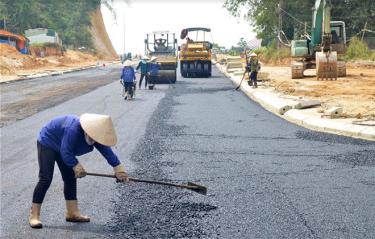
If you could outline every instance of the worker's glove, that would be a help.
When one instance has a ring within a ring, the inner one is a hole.
[[[113,167],[117,181],[117,182],[121,182],[126,183],[124,182],[129,182],[129,179],[127,174],[126,173],[123,165],[119,164],[118,166],[114,167]]]
[[[75,173],[75,178],[81,178],[86,176],[87,174],[86,172],[80,163],[77,164],[77,165],[73,167],[74,175]]]

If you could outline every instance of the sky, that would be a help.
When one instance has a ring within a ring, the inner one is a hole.
[[[245,20],[231,16],[229,12],[223,7],[224,0],[114,0],[112,4],[116,17],[103,4],[101,9],[108,34],[117,53],[122,54],[125,47],[125,52],[131,52],[134,54],[144,54],[144,41],[146,34],[155,31],[164,31],[175,32],[180,44],[179,36],[182,29],[189,27],[204,27],[211,28],[211,34],[207,35],[208,40],[219,44],[228,48],[238,43],[241,37],[244,37],[247,41],[255,38],[255,34],[252,30],[251,26]]]

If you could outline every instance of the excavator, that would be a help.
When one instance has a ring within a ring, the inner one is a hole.
[[[346,39],[345,22],[341,21],[331,21],[331,11],[332,5],[331,0],[316,0],[313,9],[313,13],[311,35],[304,33],[304,40],[295,40],[291,41],[291,55],[293,59],[291,66],[292,76],[293,79],[303,78],[304,74],[303,74],[306,69],[312,69],[316,68],[316,74],[317,80],[337,80],[337,77],[342,77],[346,76],[346,67],[345,62],[338,61],[338,55],[344,54],[346,50]]]
[[[211,73],[212,43],[206,39],[206,33],[212,32],[210,28],[197,27],[193,27],[191,28],[186,28],[182,30],[180,36],[181,40],[186,39],[186,43],[182,44],[179,48],[180,52],[179,56],[180,64],[180,73],[184,78],[189,77],[210,77]],[[195,35],[195,39],[191,39],[194,37]]]

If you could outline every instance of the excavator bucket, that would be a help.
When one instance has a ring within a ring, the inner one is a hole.
[[[338,74],[337,56],[337,52],[316,52],[316,72],[317,80],[321,79],[322,80],[337,80]]]

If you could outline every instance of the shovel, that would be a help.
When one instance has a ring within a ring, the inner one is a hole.
[[[247,73],[246,69],[243,75],[239,85],[235,88],[235,90],[239,90],[239,89],[241,86],[243,80],[244,80],[246,72]]]
[[[179,188],[183,188],[191,190],[195,192],[203,195],[207,195],[207,188],[203,186],[189,182],[186,184],[177,184],[173,183],[165,182],[150,180],[141,179],[130,177],[128,177],[130,182],[131,181],[136,182],[140,182],[152,184],[156,184],[170,186]],[[116,176],[114,175],[106,174],[92,173],[88,173],[86,174],[90,176],[107,177],[112,178],[116,178]]]

